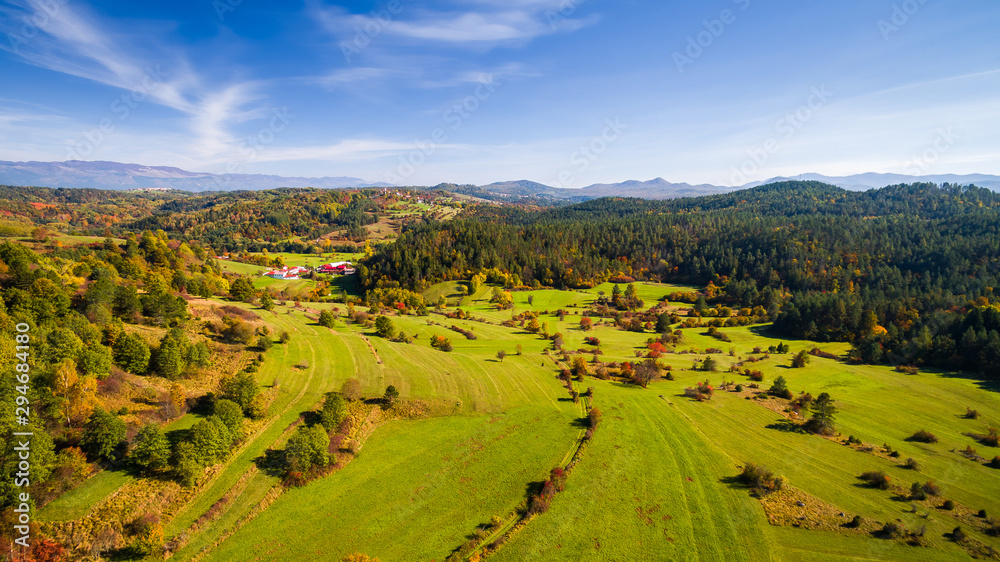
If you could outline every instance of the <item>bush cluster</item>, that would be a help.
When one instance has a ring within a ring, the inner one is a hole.
[[[931,444],[938,442],[938,438],[933,434],[925,430],[919,430],[911,436],[908,440],[911,441],[927,443]]]
[[[453,347],[450,339],[437,335],[431,336],[431,346],[436,349],[441,350],[439,351],[449,352],[453,351]]]
[[[890,478],[882,471],[869,471],[860,475],[859,478],[869,484],[871,487],[882,490],[888,490],[890,487]]]
[[[836,360],[838,357],[836,354],[825,352],[814,346],[809,352],[810,355],[823,358]]]
[[[740,482],[749,487],[758,495],[761,496],[782,490],[786,483],[784,477],[774,475],[772,471],[763,466],[752,463],[747,463],[743,468],[739,476],[737,477]]]

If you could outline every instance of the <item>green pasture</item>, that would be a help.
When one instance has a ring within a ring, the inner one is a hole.
[[[227,460],[224,468],[164,529],[168,539],[190,530],[193,523],[231,490],[233,497],[220,517],[194,532],[176,560],[337,559],[356,550],[386,560],[443,560],[494,515],[507,516],[567,453],[580,433],[579,412],[555,376],[560,367],[545,351],[552,342],[523,330],[498,325],[525,310],[550,311],[538,319],[563,336],[565,349],[600,350],[600,362],[641,361],[652,333],[631,333],[600,322],[588,333],[578,326],[585,310],[610,284],[587,290],[514,292],[515,310],[498,311],[488,302],[492,286],[464,298],[461,309],[484,321],[449,319],[442,315],[391,317],[397,329],[414,339],[409,344],[386,341],[367,328],[339,320],[333,329],[321,328],[300,311],[280,306],[263,316],[275,333],[288,330],[292,341],[271,349],[257,379],[266,388],[278,383],[277,393],[264,426]],[[892,462],[798,430],[781,415],[735,393],[719,391],[710,402],[697,402],[683,397],[684,388],[698,381],[751,383],[744,375],[727,372],[730,365],[780,342],[760,326],[720,329],[732,342],[708,337],[705,328],[684,329],[682,342],[658,360],[671,367],[675,381],[658,380],[645,389],[590,378],[577,387],[593,386],[603,422],[550,511],[535,518],[495,555],[496,560],[753,560],[964,559],[967,554],[943,535],[960,523],[942,509],[911,511],[909,500],[864,486],[856,476],[867,470],[883,470],[898,484],[937,481],[947,499],[1000,516],[1000,472],[957,454],[970,445],[990,459],[1000,451],[977,443],[974,436],[1000,424],[998,387],[945,373],[902,374],[886,367],[857,366],[813,356],[805,369],[790,369],[793,354],[814,347],[843,356],[849,345],[787,340],[792,352],[745,365],[764,373],[763,390],[783,375],[794,392],[829,393],[836,402],[838,431],[880,447],[884,442],[901,454]],[[391,383],[405,399],[428,402],[434,418],[392,421],[375,431],[356,459],[332,475],[286,493],[250,522],[241,522],[280,480],[277,475],[256,471],[254,463],[268,448],[282,448],[290,425],[349,377],[360,379],[365,397],[379,397]],[[732,479],[746,461],[761,464],[786,477],[789,484],[850,515],[883,522],[899,520],[909,529],[926,528],[927,548],[910,547],[868,536],[770,526],[760,503]],[[122,485],[116,473],[100,474],[48,506],[42,514],[51,521],[78,517]],[[452,312],[460,299],[456,283],[444,283],[424,292],[431,304],[444,295]],[[647,307],[681,287],[658,284],[636,285]],[[714,347],[720,370],[709,373],[691,369]],[[923,428],[939,436],[937,444],[911,443],[906,438]],[[455,350],[447,354],[429,346],[432,335],[449,337]],[[1000,549],[1000,541],[962,524],[971,537]],[[896,466],[910,456],[920,463],[919,472]],[[980,411],[980,420],[964,419],[966,407]],[[453,325],[476,334],[475,340],[449,329]],[[600,347],[584,345],[584,337],[600,338]],[[315,310],[344,306],[308,303]],[[568,312],[563,321],[554,314],[559,308]]]
[[[526,497],[528,484],[542,481],[572,445],[576,433],[570,423],[580,412],[570,401],[556,406],[522,406],[494,416],[437,418],[432,420],[395,422],[380,428],[368,442],[358,458],[332,476],[299,489],[290,490],[271,507],[210,554],[205,560],[253,560],[261,557],[284,560],[336,559],[354,552],[363,552],[384,560],[444,560],[478,526],[487,524],[493,515],[504,516]]]
[[[595,406],[603,412],[603,420],[583,458],[570,477],[565,492],[556,496],[550,511],[536,518],[501,550],[495,560],[762,560],[768,558],[769,547],[764,528],[768,525],[760,505],[744,491],[719,481],[735,472],[730,460],[696,431],[690,430],[685,419],[653,390],[633,388],[616,383],[595,381],[586,383],[595,387]]]

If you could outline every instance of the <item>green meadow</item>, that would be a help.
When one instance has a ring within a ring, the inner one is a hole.
[[[578,291],[537,290],[514,293],[515,310],[497,311],[489,302],[490,286],[463,298],[454,282],[432,286],[425,294],[431,304],[444,296],[453,312],[458,305],[476,320],[452,320],[434,312],[428,316],[391,316],[396,327],[413,339],[409,344],[385,341],[368,328],[339,321],[333,329],[321,328],[300,311],[278,306],[272,314],[257,310],[274,331],[289,330],[291,342],[273,347],[257,378],[263,387],[279,385],[266,422],[165,527],[166,539],[187,533],[187,544],[173,557],[178,560],[336,560],[356,551],[387,560],[444,560],[494,516],[510,516],[552,469],[566,461],[581,432],[580,411],[556,377],[560,368],[540,336],[499,324],[526,310],[549,311],[538,319],[563,336],[566,350],[593,349],[583,337],[599,337],[602,362],[635,361],[652,333],[631,333],[603,324],[586,333],[578,326],[584,312],[601,293],[611,295],[611,284]],[[867,487],[857,478],[863,471],[884,470],[899,485],[935,480],[945,497],[974,510],[1000,515],[1000,472],[958,454],[969,445],[990,459],[1000,450],[978,444],[972,436],[1000,423],[1000,397],[995,386],[946,373],[922,371],[915,375],[813,356],[805,369],[789,368],[794,353],[815,347],[842,356],[848,345],[786,340],[792,351],[745,366],[764,372],[763,390],[783,375],[794,392],[828,393],[835,399],[837,432],[900,451],[899,460],[890,460],[797,430],[779,413],[736,393],[719,390],[709,402],[684,398],[684,388],[707,379],[716,387],[729,380],[748,386],[747,376],[727,372],[730,365],[779,342],[762,326],[720,329],[733,341],[712,339],[703,328],[683,329],[683,340],[659,362],[671,366],[675,380],[656,380],[646,389],[591,377],[575,385],[581,391],[591,386],[604,419],[550,510],[533,518],[490,557],[500,560],[642,560],[665,559],[756,560],[967,559],[968,555],[945,535],[960,524],[975,540],[1000,549],[1000,541],[956,519],[955,513],[936,508],[913,511],[907,499]],[[361,381],[365,397],[378,397],[392,384],[404,399],[432,403],[433,417],[384,423],[371,435],[355,459],[329,476],[284,492],[263,513],[247,517],[280,483],[279,477],[257,470],[253,459],[283,446],[288,427],[351,376]],[[761,503],[733,479],[746,462],[761,464],[786,478],[789,485],[850,516],[925,529],[925,547],[914,547],[868,535],[771,526]],[[97,476],[45,509],[50,520],[80,515],[123,484],[111,475]],[[682,287],[641,283],[637,291],[647,307]],[[229,497],[223,515],[197,528],[191,526],[221,498]],[[691,369],[716,347],[717,373]],[[911,443],[907,438],[921,428],[938,435],[937,444]],[[429,347],[432,335],[449,337],[455,349],[448,354]],[[903,469],[898,463],[912,456],[920,470]],[[475,333],[474,341],[448,328],[453,325]],[[980,411],[980,420],[964,419],[966,407]]]

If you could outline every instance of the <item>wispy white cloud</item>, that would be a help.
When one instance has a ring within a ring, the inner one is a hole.
[[[534,13],[526,11],[505,11],[488,14],[476,13],[468,13],[446,16],[435,16],[418,19],[414,21],[401,21],[387,28],[387,33],[431,41],[455,43],[496,43],[512,41],[524,41],[559,32],[571,32],[595,22],[594,18],[568,20],[562,20],[558,26],[551,25]]]
[[[234,140],[228,129],[248,117],[246,105],[256,99],[253,83],[240,83],[209,87],[206,79],[195,71],[188,59],[167,45],[160,44],[148,34],[123,32],[110,26],[81,6],[64,2],[45,2],[41,0],[16,0],[1,8],[4,17],[0,21],[0,34],[22,37],[24,20],[41,22],[30,36],[16,42],[11,41],[0,44],[0,48],[18,55],[28,64],[135,93],[143,99],[177,111],[185,116],[195,140],[188,145],[207,156],[225,152]]]
[[[461,11],[434,11],[426,9],[405,9],[388,19],[371,14],[352,14],[339,7],[327,7],[314,3],[311,7],[312,16],[327,30],[341,39],[351,38],[359,33],[375,36],[386,35],[421,40],[425,42],[443,44],[468,44],[486,46],[509,44],[522,44],[542,36],[576,31],[597,22],[600,16],[595,15],[579,18],[562,16],[559,11],[560,2],[549,0],[517,0],[506,2],[482,0],[474,2],[480,9]]]

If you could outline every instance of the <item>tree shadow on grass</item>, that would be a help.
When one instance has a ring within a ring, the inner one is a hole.
[[[101,558],[110,562],[117,562],[136,561],[145,559],[146,554],[134,546],[120,548],[111,550],[102,553]]]
[[[611,383],[611,385],[619,388],[636,389],[642,390],[643,389],[640,385],[623,382],[616,381]]]
[[[751,488],[745,484],[740,480],[739,476],[728,476],[719,479],[719,482],[733,489],[744,490],[748,490]]]
[[[790,420],[783,418],[766,426],[764,428],[790,433],[808,434],[808,432],[798,424],[796,424]]]
[[[177,444],[188,439],[190,435],[190,429],[176,429],[165,432],[165,436],[172,450],[177,446]]]
[[[1000,393],[1000,378],[989,378],[984,376],[971,373],[955,372],[950,372],[935,370],[922,369],[921,373],[932,374],[946,378],[961,379],[971,381],[979,388],[983,390]]]
[[[267,449],[264,454],[254,459],[255,466],[263,473],[269,476],[282,478],[286,472],[286,459],[284,450]]]
[[[574,420],[571,424],[572,427],[578,429],[585,429],[590,427],[590,423],[589,418],[583,417]]]
[[[530,482],[526,485],[525,490],[524,499],[530,501],[531,498],[541,493],[544,487],[545,481],[541,481],[535,482]]]
[[[212,415],[214,412],[214,408],[217,398],[214,393],[210,392],[206,394],[193,399],[188,399],[187,403],[190,413],[206,417]]]
[[[310,427],[321,423],[321,413],[313,410],[309,410],[300,413],[300,416],[305,426]]]

